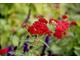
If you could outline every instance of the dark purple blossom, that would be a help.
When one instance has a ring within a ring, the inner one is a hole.
[[[45,40],[45,41],[48,45],[50,38],[48,35]]]
[[[50,43],[49,42],[50,38],[48,35],[45,40],[46,44]],[[46,49],[47,46],[44,44],[43,48]]]
[[[45,51],[47,46],[44,44],[42,51],[41,56],[45,55]],[[46,44],[48,44],[50,39],[50,37],[48,35],[45,40]]]
[[[28,43],[26,41],[24,44],[24,48],[23,49],[24,53],[27,52],[28,52]]]
[[[11,44],[8,48],[8,52],[12,51],[13,50]]]
[[[11,45],[8,47],[8,51],[7,56],[11,56],[13,54],[8,53],[12,51],[13,51],[13,47]]]
[[[31,9],[29,9],[27,17],[24,22],[24,23],[28,22],[29,19],[31,14]]]
[[[30,18],[31,13],[31,9],[30,8],[27,16],[27,17],[21,26],[23,28],[27,26],[27,23]]]

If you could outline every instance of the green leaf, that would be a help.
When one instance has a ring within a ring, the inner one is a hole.
[[[76,50],[73,52],[78,56],[80,56],[80,52]]]
[[[7,39],[6,35],[3,34],[1,37],[1,39],[0,43],[2,47],[2,48],[7,46],[6,43],[7,43]],[[5,37],[4,38],[4,36],[5,36]]]
[[[62,49],[56,45],[52,45],[51,49],[54,54],[60,54]]]
[[[80,20],[79,21],[78,19],[77,24],[80,28]]]
[[[75,46],[74,49],[79,50],[80,50],[80,47]]]
[[[0,24],[1,26],[5,26],[6,25],[6,21],[4,19],[0,19]]]
[[[19,42],[19,38],[17,36],[13,36],[12,39],[12,43],[14,46],[18,46]]]
[[[21,50],[16,50],[15,55],[20,56],[24,56],[24,53],[23,55]]]

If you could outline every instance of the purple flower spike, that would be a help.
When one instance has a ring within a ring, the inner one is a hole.
[[[11,56],[12,55],[8,52],[11,52],[13,50],[11,44],[8,48],[8,51],[7,56]]]
[[[10,47],[9,45],[8,50],[9,52],[13,50],[11,45]]]
[[[48,35],[45,40],[45,41],[48,45],[50,38]]]
[[[24,54],[27,50],[28,53],[28,43],[26,41],[24,44],[24,49],[23,47]]]
[[[42,51],[41,56],[45,55],[45,51],[47,46],[44,44]],[[50,37],[48,35],[45,40],[46,44],[48,44],[50,39]]]
[[[48,44],[50,39],[50,37],[48,35],[45,40],[46,44]],[[43,47],[45,50],[47,46],[45,45]]]
[[[8,47],[8,51],[7,56],[17,56],[14,54],[12,54],[8,53],[13,51],[13,47],[11,45]],[[15,48],[16,50],[16,47]]]

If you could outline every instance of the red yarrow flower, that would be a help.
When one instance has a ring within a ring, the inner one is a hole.
[[[67,31],[70,25],[66,20],[60,20],[62,21],[51,18],[49,21],[50,24],[56,24],[54,35],[56,37],[60,39],[62,38],[62,35],[66,35],[66,29]]]
[[[74,21],[73,21],[69,24],[76,26],[78,24]]]
[[[47,25],[39,21],[37,21],[33,23],[33,25],[28,28],[28,32],[31,34],[37,34],[41,35],[46,34],[51,35],[51,31],[48,29]]]
[[[70,25],[67,21],[61,20],[63,21],[58,21],[57,25],[56,26],[54,36],[55,36],[60,39],[61,39],[63,34],[66,35],[66,29],[67,31]]]
[[[67,19],[68,17],[68,16],[64,14],[65,15],[62,15],[63,20],[64,19]]]
[[[39,17],[39,21],[44,23],[47,24],[49,22],[43,17]]]
[[[0,54],[2,55],[6,53],[8,53],[8,48],[5,48],[0,50]]]

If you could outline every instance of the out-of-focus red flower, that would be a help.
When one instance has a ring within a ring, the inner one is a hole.
[[[37,34],[41,35],[46,34],[51,35],[51,31],[48,29],[47,25],[39,21],[37,21],[33,23],[33,25],[28,28],[28,32],[32,34]]]
[[[65,15],[62,15],[63,20],[64,19],[68,18],[68,16],[64,14]]]
[[[66,35],[66,29],[67,31],[70,25],[67,21],[61,20],[63,21],[58,21],[57,25],[56,26],[54,36],[55,36],[60,39],[61,39],[63,34]]]
[[[78,24],[74,21],[73,21],[69,24],[74,25],[76,26]]]
[[[43,17],[39,17],[39,21],[44,23],[47,24],[49,22]]]
[[[62,35],[66,35],[66,29],[67,31],[70,25],[66,20],[60,20],[62,21],[51,18],[49,21],[50,24],[55,23],[56,25],[54,35],[55,36],[60,39],[62,38]]]
[[[55,4],[54,8],[55,7],[57,9],[61,8],[60,7],[60,4]]]
[[[8,48],[5,48],[0,50],[0,54],[2,55],[6,53],[8,53]]]

